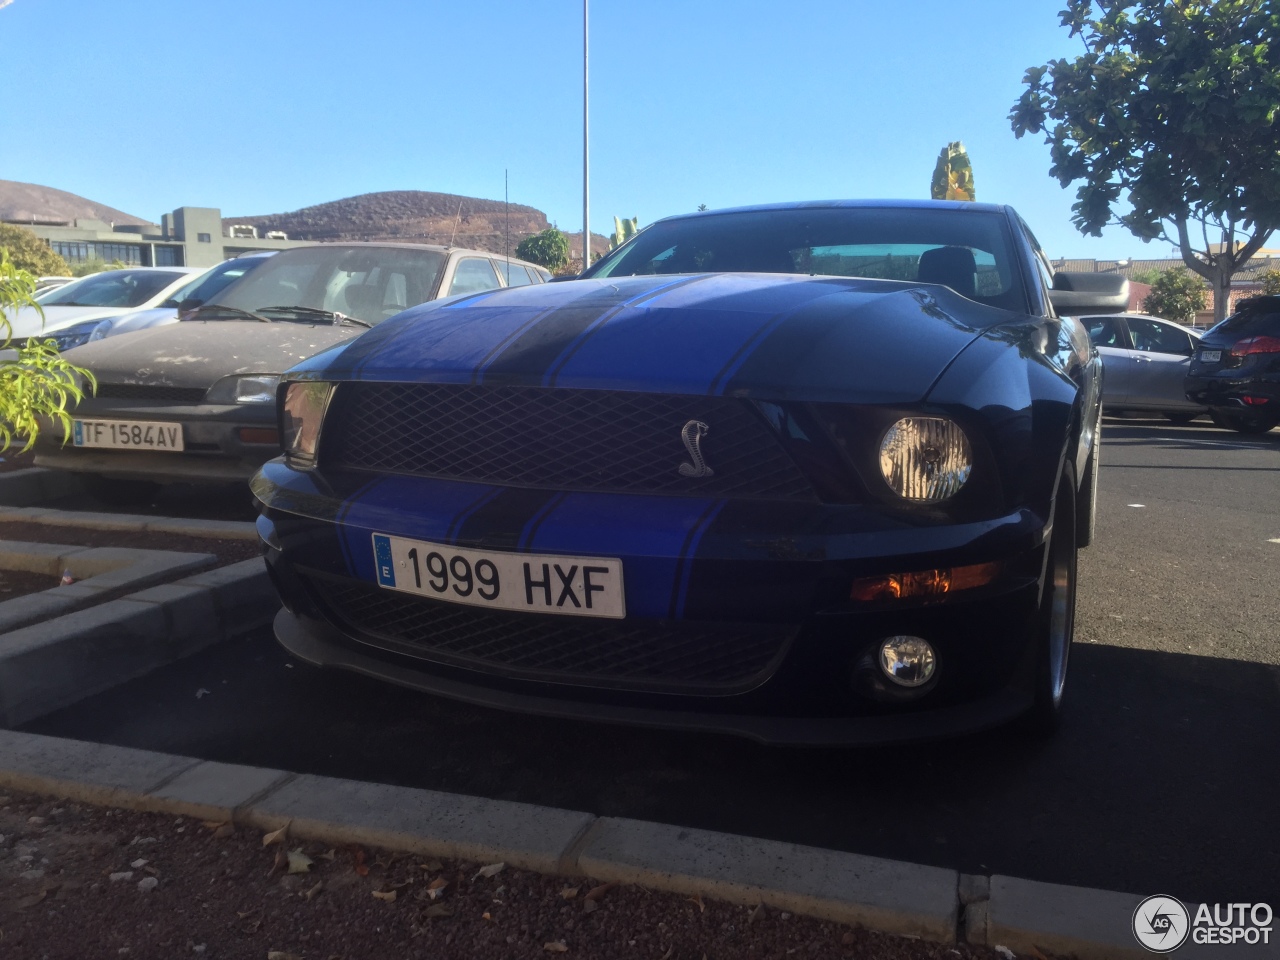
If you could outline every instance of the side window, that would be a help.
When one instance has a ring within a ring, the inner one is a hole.
[[[484,258],[471,257],[462,259],[458,262],[448,295],[474,293],[499,287],[499,280],[490,261]]]
[[[523,266],[519,264],[509,263],[505,261],[493,261],[499,275],[506,281],[506,286],[511,287],[527,285],[531,282],[528,273]]]
[[[1108,317],[1095,317],[1086,319],[1090,339],[1094,346],[1124,348],[1125,343],[1116,320]]]
[[[1190,336],[1178,328],[1152,320],[1130,317],[1128,322],[1135,349],[1143,351],[1187,356],[1191,356],[1195,349]]]

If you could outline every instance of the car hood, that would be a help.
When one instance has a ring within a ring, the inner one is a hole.
[[[14,340],[51,333],[81,322],[118,316],[131,311],[127,308],[116,308],[93,306],[45,306],[43,324],[39,312],[29,307],[23,308],[11,315],[12,329],[12,336]]]
[[[301,375],[350,379],[511,384],[855,402],[907,402],[920,400],[953,358],[987,328],[1016,316],[963,298],[946,287],[886,281],[773,274],[714,274],[587,280],[515,288],[411,308],[352,342],[294,370]]]
[[[66,351],[64,356],[76,365],[89,369],[101,382],[207,388],[223,376],[235,374],[278,374],[305,358],[357,334],[359,327],[289,322],[265,323],[232,321],[201,321],[195,320],[144,329],[125,337],[110,337]]]
[[[102,336],[114,336],[162,325],[178,322],[178,310],[172,307],[157,307],[149,309],[133,311],[111,318],[110,328],[104,332]]]

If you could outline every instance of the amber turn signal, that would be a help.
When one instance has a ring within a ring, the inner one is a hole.
[[[904,573],[896,573],[856,579],[851,583],[850,600],[865,602],[941,595],[983,586],[995,580],[999,574],[1002,565],[998,562]]]

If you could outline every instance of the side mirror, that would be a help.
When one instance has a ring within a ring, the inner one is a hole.
[[[1048,294],[1057,314],[1073,316],[1089,314],[1112,314],[1125,312],[1129,305],[1129,280],[1121,274],[1068,272],[1055,272],[1053,289]]]
[[[175,305],[180,312],[185,312],[193,310],[202,305],[204,301],[198,298],[188,298]]]

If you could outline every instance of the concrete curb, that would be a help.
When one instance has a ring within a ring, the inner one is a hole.
[[[126,597],[0,635],[0,723],[15,727],[215,644],[269,623],[280,605],[261,559],[252,559],[144,590]]]
[[[92,548],[57,544],[0,541],[0,570],[18,570],[45,574],[56,577],[68,570],[77,582],[0,602],[0,633],[69,613],[93,603],[104,593],[126,589],[137,589],[187,573],[194,573],[217,562],[214,554],[113,547]]]
[[[0,730],[0,788],[73,798],[84,802],[229,821],[266,830],[289,824],[291,836],[336,844],[360,843],[432,856],[505,863],[543,873],[635,884],[735,903],[756,904],[886,932],[955,943],[958,928],[968,943],[1002,945],[1032,956],[1036,951],[1075,955],[1081,960],[1146,956],[1128,931],[1139,896],[1010,878],[961,875],[951,870],[796,845],[525,804],[211,762],[127,748]],[[1275,956],[1275,944],[1261,950],[1241,944],[1232,947],[1232,957]],[[1187,944],[1173,956],[1213,956],[1213,948]]]
[[[160,517],[145,515],[64,510],[34,506],[0,506],[0,522],[37,522],[44,525],[106,530],[158,532],[221,539],[250,540],[257,538],[255,523],[247,521],[204,520]],[[26,471],[19,471],[9,476],[15,476]],[[0,500],[5,495],[0,490]]]

